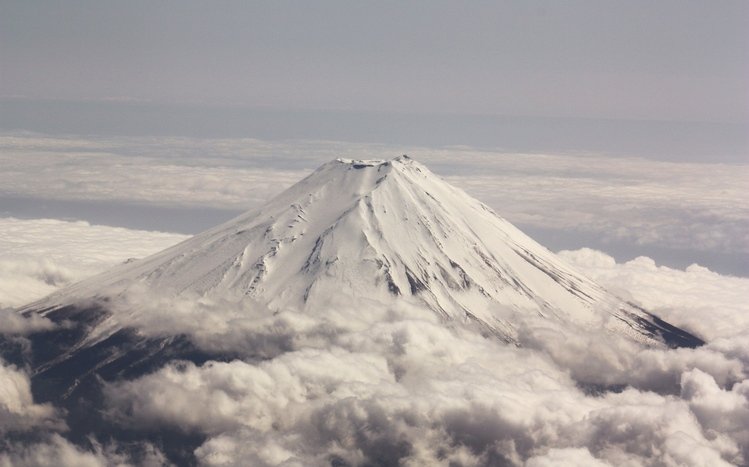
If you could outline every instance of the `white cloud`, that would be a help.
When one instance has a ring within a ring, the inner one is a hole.
[[[598,467],[606,467],[611,465],[593,457],[588,449],[584,448],[566,448],[562,449],[551,449],[545,454],[532,457],[525,464],[526,467],[577,467],[581,466]]]
[[[699,164],[660,162],[646,160],[597,156],[564,156],[486,153],[479,163],[468,154],[454,153],[453,157],[472,168],[464,175],[447,176],[448,180],[489,205],[512,222],[546,229],[585,232],[609,241],[625,240],[639,244],[708,251],[749,251],[749,214],[747,193],[742,187],[749,176],[749,167],[714,164]]]
[[[255,206],[297,181],[321,163],[336,157],[365,158],[390,158],[405,152],[431,167],[434,171],[486,203],[514,223],[546,229],[581,232],[606,240],[694,250],[749,253],[749,197],[744,187],[749,176],[749,165],[675,163],[596,155],[560,155],[518,154],[463,148],[438,149],[317,141],[270,142],[251,139],[131,138],[67,138],[22,134],[0,135],[0,194],[74,200],[116,200],[155,204],[243,209]]]
[[[65,426],[59,419],[57,411],[51,404],[36,404],[33,400],[30,381],[27,374],[15,367],[0,360],[0,435],[8,432],[25,431],[42,428],[51,429],[58,429]]]
[[[575,251],[561,251],[559,255],[590,277],[624,298],[632,299],[671,323],[691,331],[710,341],[723,337],[734,337],[744,334],[749,327],[749,306],[746,299],[749,295],[749,279],[722,275],[695,264],[682,271],[658,265],[651,259],[643,256],[622,264],[617,264],[614,259],[604,253],[589,249]]]
[[[697,369],[683,373],[681,379],[681,397],[688,402],[690,409],[695,415],[709,435],[728,434],[742,446],[744,459],[749,459],[749,380],[744,380],[736,383],[729,389],[722,389],[710,375]]]
[[[191,297],[178,300],[136,294],[123,297],[118,319],[150,336],[185,334],[206,351],[245,356],[248,360],[203,365],[172,364],[153,374],[108,386],[111,415],[122,423],[138,426],[175,426],[210,436],[195,453],[204,464],[231,465],[251,459],[258,465],[315,465],[337,458],[354,463],[372,459],[383,450],[417,465],[451,460],[466,465],[482,465],[501,455],[509,463],[582,462],[698,465],[743,462],[749,442],[742,418],[746,407],[746,375],[749,364],[745,295],[749,279],[722,276],[695,265],[683,271],[657,266],[646,257],[619,265],[604,253],[586,249],[561,254],[584,272],[678,325],[686,326],[711,341],[705,348],[670,351],[644,349],[625,340],[577,330],[526,317],[517,317],[524,349],[512,348],[443,325],[435,316],[412,307],[368,307],[367,312],[334,306],[318,313],[271,313],[250,300],[236,304]],[[47,258],[51,265],[36,279],[67,277],[63,270],[93,270],[129,256],[134,250],[141,251],[181,239],[175,236],[57,221],[4,219],[6,260],[10,254]],[[9,430],[54,423],[54,408],[32,402],[26,375],[7,365],[6,410]],[[44,328],[48,323],[22,319],[6,310],[3,324],[5,333],[23,334]],[[33,451],[65,450],[95,459],[98,454],[52,440]],[[616,385],[631,386],[621,394],[586,395],[579,387]],[[16,445],[15,459],[30,458],[32,450]],[[58,232],[55,245],[41,233],[51,226]]]
[[[529,317],[515,320],[520,324],[520,344],[541,351],[550,357],[557,365],[568,370],[575,381],[587,387],[627,385],[640,389],[668,393],[678,393],[681,372],[697,367],[709,373],[723,385],[745,378],[747,369],[740,360],[714,349],[710,345],[694,349],[665,350],[644,348],[618,336],[607,334],[601,329],[582,330],[551,323],[546,320]]]
[[[71,222],[48,219],[25,220],[10,218],[0,218],[0,307],[19,306],[44,296],[66,285],[107,269],[132,257],[143,257],[161,250],[186,238],[184,235],[141,231],[105,226],[91,225],[85,222]],[[2,320],[0,331],[9,327],[9,321]]]
[[[102,446],[93,440],[91,449],[84,449],[71,443],[60,435],[53,433],[41,441],[27,444],[19,443],[13,443],[6,447],[5,452],[0,452],[0,467],[12,467],[16,466],[33,467],[129,467],[135,465],[143,467],[159,467],[170,465],[161,452],[152,445],[140,446],[142,452],[135,458],[119,452],[117,445]]]
[[[226,363],[211,362],[201,367],[189,363],[173,364],[141,379],[109,387],[108,393],[116,414],[143,426],[166,424],[211,435],[208,441],[195,452],[199,460],[207,465],[327,465],[334,458],[351,464],[368,463],[431,465],[459,461],[464,465],[483,465],[506,462],[513,466],[554,449],[587,449],[597,458],[616,466],[628,463],[650,465],[730,465],[725,459],[736,461],[741,457],[735,440],[715,431],[708,438],[687,404],[676,397],[632,390],[597,398],[583,395],[563,373],[538,356],[489,341],[450,338],[440,329],[430,330],[422,323],[416,323],[411,331],[427,334],[425,341],[407,345],[397,366],[394,356],[337,349],[293,351],[258,365],[237,361]],[[396,348],[393,341],[404,333],[404,327],[393,325],[390,346]],[[700,455],[691,458],[685,455],[690,451]],[[387,353],[384,341],[380,350]]]
[[[20,135],[0,136],[0,163],[5,168],[0,176],[0,192],[7,195],[76,200],[110,200],[147,202],[158,205],[197,205],[241,209],[260,203],[283,187],[289,186],[304,176],[315,164],[304,165],[302,170],[284,169],[284,150],[278,151],[267,143],[251,139],[215,140],[202,140],[185,138],[68,138]],[[271,162],[271,170],[257,166],[257,159],[264,163]],[[272,164],[274,157],[280,161],[278,165]]]
[[[40,331],[48,330],[53,328],[54,324],[48,319],[35,314],[24,316],[17,312],[9,309],[0,309],[0,335],[4,334],[9,335],[17,335],[21,336]]]
[[[9,453],[0,453],[0,466],[5,467],[19,466],[48,467],[104,467],[109,465],[105,456],[99,452],[88,452],[77,447],[58,435],[52,435],[48,443],[36,443],[26,446],[15,445]]]
[[[115,442],[104,447],[94,440],[90,440],[90,446],[84,448],[74,445],[62,436],[68,429],[64,421],[64,411],[57,408],[50,403],[35,403],[32,395],[30,379],[26,372],[0,359],[0,467],[26,466],[33,467],[92,467],[141,465],[154,467],[168,465],[165,457],[157,448],[147,443],[130,443],[126,446],[118,446]]]
[[[530,319],[523,321],[524,348],[509,347],[458,328],[447,327],[433,316],[410,308],[394,309],[367,307],[367,312],[333,308],[301,315],[282,313],[275,316],[249,302],[236,305],[185,300],[164,322],[153,315],[169,303],[155,303],[153,310],[130,316],[132,326],[142,319],[143,332],[160,335],[171,332],[186,333],[201,347],[220,351],[233,350],[248,359],[197,364],[173,363],[156,372],[133,381],[110,384],[107,389],[111,417],[134,427],[172,426],[210,436],[195,454],[204,465],[327,465],[334,460],[351,463],[400,461],[404,465],[444,464],[481,465],[504,462],[510,465],[592,464],[607,465],[728,465],[745,462],[748,444],[745,422],[748,365],[741,357],[747,346],[727,336],[703,348],[672,350],[645,349],[629,342],[593,332],[586,333]],[[576,253],[590,264],[626,275],[635,274],[628,264],[618,265],[600,252],[585,250]],[[683,288],[700,283],[704,278],[691,272],[657,268],[650,281],[679,276]],[[705,288],[701,300],[706,307],[712,296],[718,308],[739,296],[723,294],[716,279],[715,287]],[[656,289],[635,289],[633,299],[661,306],[669,296]],[[621,392],[585,393],[579,383],[630,386]],[[736,302],[731,309],[744,313],[744,302]],[[736,285],[728,279],[726,289]]]

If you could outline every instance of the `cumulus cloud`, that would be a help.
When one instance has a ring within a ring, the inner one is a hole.
[[[590,277],[624,298],[631,299],[675,325],[682,327],[710,341],[722,338],[741,336],[749,327],[749,309],[745,301],[749,294],[749,279],[722,275],[696,264],[682,270],[659,266],[650,258],[640,257],[622,264],[617,264],[613,258],[600,251],[586,248],[574,251],[560,251],[559,255]]]
[[[58,429],[64,426],[58,417],[57,410],[50,404],[36,404],[33,400],[30,381],[27,374],[15,366],[0,360],[0,434],[11,432],[22,432],[34,429],[44,428],[49,429]]]
[[[124,467],[132,465],[155,466],[169,465],[168,461],[158,448],[148,443],[130,443],[126,446],[120,446],[114,443],[103,446],[93,439],[84,447],[78,446],[68,441],[62,435],[69,429],[64,421],[64,411],[48,403],[35,403],[32,395],[31,382],[27,373],[21,369],[0,359],[0,467],[24,466],[35,467],[102,467],[115,465]]]
[[[431,330],[421,322],[410,328],[392,323],[387,344],[381,330],[377,334],[382,345],[377,353],[334,348],[324,351],[308,349],[287,353],[264,363],[252,364],[236,360],[228,363],[210,362],[200,367],[190,363],[176,363],[142,378],[107,388],[114,416],[147,428],[167,424],[211,436],[195,453],[204,465],[328,465],[359,465],[368,463],[389,465],[516,465],[550,456],[550,449],[563,450],[568,457],[584,458],[586,450],[603,465],[730,465],[730,461],[741,461],[739,447],[733,438],[713,431],[709,439],[686,403],[675,397],[634,390],[592,398],[579,391],[563,372],[538,355],[483,339],[449,338],[442,328]],[[404,344],[402,335],[417,332],[428,336]]]
[[[710,375],[697,369],[683,373],[681,379],[681,398],[687,401],[691,410],[709,435],[727,434],[737,441],[742,448],[744,461],[749,459],[749,380],[744,380],[735,384],[729,389],[722,389]]]
[[[723,276],[696,265],[683,270],[665,268],[644,257],[620,265],[605,253],[585,249],[560,253],[578,269],[630,299],[709,340],[703,348],[674,350],[646,349],[624,339],[528,317],[516,317],[522,348],[508,347],[456,326],[447,326],[433,314],[407,304],[361,304],[366,312],[331,302],[328,308],[307,313],[284,311],[274,313],[249,300],[234,303],[202,297],[163,297],[136,288],[113,303],[119,322],[150,338],[182,334],[206,352],[238,359],[204,363],[174,362],[142,378],[106,383],[106,414],[116,423],[145,432],[167,427],[208,436],[194,454],[204,465],[314,465],[376,463],[479,465],[564,464],[720,465],[747,460],[746,402],[749,353],[745,297],[749,279]],[[54,288],[100,268],[180,240],[180,236],[113,229],[74,222],[4,219],[5,266],[24,256],[50,261],[37,281]],[[54,406],[34,403],[26,374],[15,366],[3,365],[3,430],[10,431],[47,430],[52,434],[34,443],[6,445],[4,463],[44,465],[40,459],[55,457],[79,464],[111,461],[116,450],[73,445],[55,433],[65,429]],[[47,329],[50,323],[41,318],[25,318],[5,309],[2,316],[2,333],[20,335]],[[54,227],[56,246],[40,232]],[[15,268],[10,277],[24,276]]]
[[[521,345],[542,351],[558,365],[568,370],[575,381],[590,390],[620,386],[629,386],[661,393],[678,393],[681,373],[687,369],[698,368],[709,373],[723,385],[731,384],[746,377],[746,366],[742,361],[707,345],[696,349],[663,349],[645,348],[620,336],[608,334],[601,329],[580,330],[532,317],[519,317],[515,320],[519,325],[519,340]]]
[[[143,257],[161,250],[188,237],[182,235],[157,232],[149,232],[89,224],[81,221],[73,222],[49,219],[34,219],[26,220],[10,218],[0,218],[0,308],[19,306],[40,298],[64,286],[105,270],[132,257]],[[13,326],[18,326],[18,319],[6,313],[0,325],[0,332]]]
[[[593,457],[588,449],[584,448],[569,448],[559,449],[555,448],[550,450],[545,454],[532,457],[525,463],[526,467],[577,467],[583,465],[593,467],[606,467],[612,465]]]
[[[25,446],[20,445],[12,447],[9,453],[0,453],[0,466],[7,467],[18,465],[41,467],[51,466],[80,467],[103,467],[108,465],[107,460],[100,452],[91,452],[82,450],[58,435],[52,435],[48,443],[36,443]]]
[[[136,465],[146,467],[158,467],[166,465],[171,465],[160,451],[151,445],[143,446],[142,452],[135,458],[118,451],[116,445],[103,446],[94,441],[90,449],[84,449],[71,443],[60,435],[53,433],[48,436],[42,441],[27,444],[19,443],[12,443],[5,446],[5,452],[0,451],[0,467],[26,466],[31,467],[108,467],[112,466],[125,467]]]
[[[203,465],[357,465],[362,464],[407,465],[739,465],[747,460],[747,362],[746,329],[736,329],[697,349],[649,349],[595,330],[583,331],[540,320],[518,317],[522,347],[510,347],[457,326],[448,326],[433,315],[411,307],[365,306],[366,312],[337,307],[300,314],[270,312],[248,301],[236,305],[187,299],[160,319],[155,315],[170,304],[161,301],[142,315],[130,315],[128,323],[150,336],[181,332],[206,349],[221,352],[232,350],[240,359],[204,363],[173,362],[157,371],[134,380],[107,383],[108,417],[123,425],[149,431],[167,426],[209,437],[194,453]],[[598,251],[565,252],[582,270],[585,263],[608,271],[611,281],[637,274],[630,264],[619,264]],[[714,287],[704,287],[701,306],[730,304],[735,313],[747,312],[739,296],[725,293],[716,277]],[[698,287],[705,278],[692,267],[685,271],[657,268],[646,280],[666,282],[678,275],[681,288]],[[631,299],[657,307],[670,304],[671,296],[658,288],[633,288]],[[726,289],[749,280],[726,278]]]
[[[35,314],[25,316],[10,309],[0,309],[0,334],[22,336],[36,332],[53,329],[54,324],[48,319]]]

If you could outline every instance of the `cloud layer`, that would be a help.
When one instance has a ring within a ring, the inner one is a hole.
[[[658,265],[649,257],[640,257],[622,264],[617,264],[613,258],[599,251],[584,248],[576,251],[563,251],[558,254],[590,277],[623,298],[632,299],[670,322],[693,332],[710,341],[739,335],[742,330],[749,329],[749,314],[743,300],[749,296],[749,279],[721,275],[694,263],[682,271]]]
[[[587,234],[604,240],[700,251],[749,253],[749,199],[744,187],[749,179],[748,165],[676,163],[597,155],[559,155],[521,154],[463,148],[434,149],[320,141],[271,142],[250,139],[130,138],[65,138],[26,134],[0,135],[0,163],[5,167],[0,177],[1,195],[72,200],[124,201],[175,206],[196,206],[243,210],[260,204],[322,163],[336,157],[362,158],[390,158],[405,152],[431,167],[435,172],[494,208],[512,222],[535,228]]]
[[[183,235],[166,233],[137,231],[121,228],[93,225],[81,221],[72,222],[49,219],[36,219],[26,220],[10,218],[0,218],[0,308],[20,306],[42,297],[61,287],[107,269],[131,258],[139,258],[157,252],[188,237]],[[0,323],[0,331],[14,325],[14,321],[3,319]]]
[[[138,288],[115,303],[118,320],[148,337],[184,335],[205,352],[225,359],[196,364],[176,361],[138,379],[107,382],[105,414],[114,423],[146,433],[166,427],[207,437],[194,454],[203,465],[322,465],[337,464],[470,465],[725,465],[745,463],[749,456],[749,340],[749,311],[743,299],[749,290],[749,279],[722,276],[695,264],[684,271],[663,267],[644,257],[622,264],[600,251],[585,249],[560,253],[568,262],[614,291],[710,341],[703,348],[671,350],[647,349],[595,329],[583,331],[529,316],[516,316],[522,348],[510,347],[457,326],[447,326],[431,313],[409,305],[364,304],[356,309],[332,301],[328,308],[303,314],[285,311],[273,314],[252,301],[230,303],[198,297],[164,298]],[[183,238],[175,235],[129,231],[74,222],[3,219],[2,258],[8,278],[23,284],[29,278],[28,296],[37,296],[132,255],[144,255]],[[11,433],[41,432],[33,443],[6,442],[0,463],[44,465],[41,459],[56,457],[77,464],[103,465],[112,460],[133,461],[114,445],[74,445],[64,438],[66,424],[55,406],[34,403],[25,370],[3,362],[0,396],[1,430]],[[44,318],[23,318],[5,309],[0,332],[18,338],[51,327]],[[138,462],[165,462],[158,449],[142,445]],[[12,264],[42,264],[48,260],[49,267],[8,268]],[[6,304],[14,298],[0,295]]]
[[[746,416],[749,410],[747,326],[735,318],[748,312],[739,292],[727,293],[730,289],[748,287],[749,279],[725,278],[695,265],[684,271],[654,266],[646,257],[622,265],[600,252],[586,249],[562,254],[580,268],[613,283],[655,282],[665,286],[632,288],[632,299],[662,310],[685,302],[693,306],[672,316],[686,323],[702,323],[692,330],[715,339],[701,349],[647,349],[598,330],[581,331],[532,317],[517,316],[523,347],[511,347],[439,321],[436,316],[413,308],[368,305],[360,309],[332,308],[301,314],[284,313],[272,314],[253,303],[227,304],[190,298],[174,303],[153,301],[146,292],[129,296],[122,310],[143,310],[125,318],[143,333],[154,336],[184,333],[205,351],[238,353],[242,358],[204,363],[173,362],[153,373],[134,380],[112,383],[105,388],[112,420],[144,430],[169,427],[209,437],[194,453],[203,465],[357,465],[369,463],[387,465],[581,465],[728,465],[744,463],[749,455]],[[709,321],[693,318],[720,309]],[[692,295],[675,298],[683,290],[693,290]]]

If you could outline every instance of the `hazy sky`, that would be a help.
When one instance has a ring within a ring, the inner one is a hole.
[[[39,2],[0,0],[0,96],[36,99],[93,100],[129,100],[292,109],[330,109],[362,111],[588,117],[739,122],[749,122],[749,1],[653,1],[377,2],[325,1],[321,2],[93,1]]]

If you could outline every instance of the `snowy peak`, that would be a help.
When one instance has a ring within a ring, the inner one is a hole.
[[[642,342],[656,343],[668,332],[646,312],[624,302],[580,274],[474,198],[447,183],[405,155],[388,161],[337,159],[326,164],[261,207],[151,257],[125,265],[64,290],[31,307],[51,310],[89,298],[124,293],[135,284],[144,285],[165,294],[194,294],[238,301],[249,297],[274,311],[293,309],[311,313],[324,313],[332,306],[366,308],[367,304],[386,306],[398,301],[428,308],[449,322],[478,327],[482,333],[493,334],[508,342],[517,342],[517,331],[513,318],[528,313],[585,327],[599,326],[605,320],[608,331],[624,334]]]
[[[339,158],[324,164],[307,177],[271,201],[267,207],[274,206],[278,203],[288,202],[303,196],[306,190],[311,197],[315,194],[324,196],[327,190],[334,190],[343,197],[362,197],[374,190],[386,181],[390,181],[394,178],[403,181],[410,178],[413,183],[420,174],[422,178],[435,177],[427,168],[407,156],[403,155],[391,160],[360,160]]]

